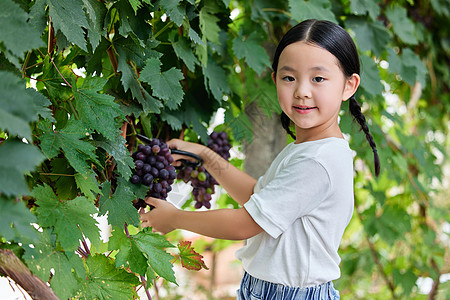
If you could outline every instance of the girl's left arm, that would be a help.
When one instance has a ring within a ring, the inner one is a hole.
[[[204,211],[184,211],[177,208],[169,202],[154,198],[148,197],[145,202],[155,207],[151,211],[145,212],[142,208],[139,212],[143,227],[151,227],[157,231],[165,234],[176,229],[183,229],[214,238],[232,240],[243,240],[252,237],[264,230],[253,220],[244,207],[237,209],[223,209]]]

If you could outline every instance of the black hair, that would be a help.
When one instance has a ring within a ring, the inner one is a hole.
[[[276,74],[278,66],[279,58],[283,50],[290,44],[301,41],[319,46],[334,55],[339,62],[339,66],[347,78],[354,74],[360,74],[360,66],[358,53],[355,45],[349,34],[340,26],[332,22],[324,20],[309,19],[302,22],[291,28],[283,37],[280,41],[276,49],[272,65],[273,72]],[[367,125],[366,120],[361,110],[361,108],[354,95],[349,98],[349,110],[355,120],[359,123],[374,154],[375,175],[378,176],[380,171],[380,162],[375,143]],[[291,137],[295,139],[295,135],[290,129],[291,119],[282,111],[281,118],[281,123],[283,127]]]

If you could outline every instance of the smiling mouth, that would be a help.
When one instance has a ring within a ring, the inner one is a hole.
[[[304,110],[309,110],[314,109],[317,107],[302,106],[294,106],[295,109]]]

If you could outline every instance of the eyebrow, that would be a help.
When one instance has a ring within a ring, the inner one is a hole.
[[[317,71],[321,71],[328,72],[330,71],[326,68],[322,66],[314,66],[316,67],[312,67],[308,70]],[[283,66],[278,70],[281,71],[289,71],[293,72],[296,71],[295,69],[291,67],[286,65],[287,66]]]

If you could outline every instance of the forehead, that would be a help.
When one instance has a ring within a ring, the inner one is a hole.
[[[339,62],[335,56],[325,49],[319,46],[301,41],[290,44],[284,48],[279,58],[278,70],[282,69],[295,69],[300,68],[315,69],[319,69],[340,70],[339,66]]]

